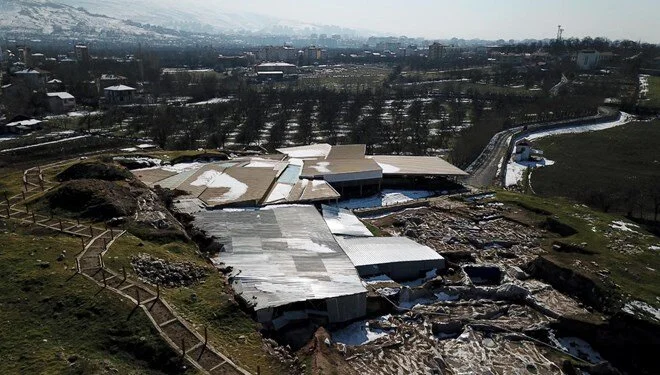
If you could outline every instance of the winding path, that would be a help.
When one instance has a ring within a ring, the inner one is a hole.
[[[188,363],[203,373],[212,374],[247,375],[251,374],[236,364],[232,360],[209,345],[207,338],[195,330],[189,323],[179,316],[163,298],[158,287],[154,290],[145,284],[127,277],[126,272],[118,272],[109,268],[104,264],[103,259],[116,239],[126,233],[111,228],[39,214],[31,210],[27,202],[34,197],[57,186],[57,183],[44,179],[43,171],[63,165],[69,161],[65,161],[28,169],[23,174],[23,193],[10,197],[5,195],[4,200],[0,205],[0,217],[17,221],[49,229],[77,237],[81,239],[81,250],[76,256],[76,273],[87,278],[121,298],[130,301],[135,307],[132,313],[139,308],[143,310],[163,339]]]

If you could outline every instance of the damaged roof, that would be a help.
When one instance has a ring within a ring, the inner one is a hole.
[[[282,206],[262,209],[205,211],[194,214],[194,226],[223,246],[223,251],[211,261],[217,266],[231,266],[230,280],[235,292],[256,311],[285,305],[293,303],[366,293],[355,268],[335,239],[322,217],[313,206]]]

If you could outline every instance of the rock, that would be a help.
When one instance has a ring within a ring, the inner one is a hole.
[[[42,268],[45,269],[50,267],[50,262],[40,261],[37,263],[37,267],[38,266]]]
[[[77,361],[78,360],[78,356],[76,355],[72,355],[68,357],[67,360],[69,363],[73,363]]]
[[[404,233],[405,236],[412,238],[417,238],[419,237],[417,232],[415,230],[411,229],[407,229]]]
[[[61,262],[62,261],[65,259],[65,255],[64,253],[60,253],[57,258],[57,261]]]

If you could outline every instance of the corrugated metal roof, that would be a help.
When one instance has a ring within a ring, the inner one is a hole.
[[[325,158],[330,152],[331,148],[330,144],[317,144],[285,148],[281,148],[277,149],[277,151],[287,155],[292,158]]]
[[[351,211],[331,206],[323,205],[322,210],[323,217],[331,232],[336,235],[363,237],[372,237],[373,235],[369,230]]]
[[[436,260],[440,260],[444,258],[429,247],[420,244],[406,237],[337,237],[337,241],[356,267],[392,263],[421,261]]]
[[[313,206],[286,206],[267,209],[206,211],[195,214],[194,225],[224,246],[224,250],[213,260],[213,264],[231,266],[231,285],[240,296],[256,310],[287,305],[291,303],[359,294],[366,291],[351,261],[338,244],[319,213]]]
[[[330,151],[325,159],[363,159],[365,155],[366,151],[366,144],[350,144],[348,145],[332,145]]]
[[[444,160],[438,157],[412,156],[388,155],[373,155],[366,157],[376,161],[381,166],[384,175],[436,175],[441,176],[452,175],[465,176],[467,173]]]
[[[370,159],[361,158],[359,159],[345,159],[323,160],[305,160],[302,176],[308,178],[321,178],[328,175],[347,174],[356,173],[354,174],[373,172],[377,172],[381,177],[381,168],[375,161]],[[361,179],[357,175],[355,179]]]

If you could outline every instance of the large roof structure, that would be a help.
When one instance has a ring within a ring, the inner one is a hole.
[[[438,157],[418,156],[384,155],[372,155],[366,157],[375,161],[382,169],[384,175],[400,175],[453,176],[467,176],[467,173],[444,160]]]
[[[395,279],[403,279],[414,278],[433,268],[440,269],[445,267],[445,259],[431,248],[420,244],[406,237],[336,237],[339,243],[353,263],[362,277],[385,274]]]
[[[337,182],[359,180],[363,180],[378,179],[382,178],[382,171],[378,164],[370,159],[361,158],[357,159],[329,159],[305,160],[302,175],[304,178],[317,179],[323,179],[329,182]]]
[[[364,294],[366,290],[349,258],[338,244],[322,218],[313,206],[275,206],[271,208],[243,210],[220,210],[195,213],[194,226],[223,246],[223,250],[211,261],[218,266],[229,266],[232,270],[230,274],[231,286],[240,297],[256,311],[275,308],[295,303]],[[355,315],[349,311],[343,314]]]
[[[365,225],[349,210],[323,205],[322,210],[323,217],[331,232],[336,235],[363,237],[372,237],[373,235]]]

